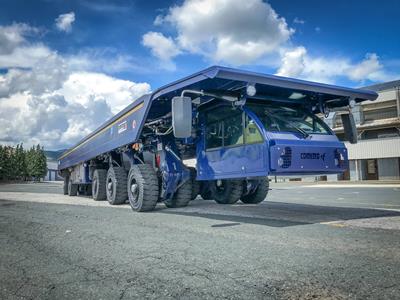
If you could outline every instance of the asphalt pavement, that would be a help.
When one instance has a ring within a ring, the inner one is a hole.
[[[212,201],[194,200],[188,207],[180,209],[168,209],[161,203],[153,213],[134,213],[128,205],[109,206],[107,202],[96,202],[86,197],[70,197],[62,195],[61,185],[56,183],[0,184],[0,299],[246,299],[400,299],[400,185],[325,185],[273,184],[266,200],[258,205],[219,205]]]

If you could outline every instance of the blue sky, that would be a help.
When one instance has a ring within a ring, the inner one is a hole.
[[[65,147],[79,139],[138,96],[176,79],[215,64],[224,65],[267,73],[356,87],[400,78],[400,2],[395,0],[379,1],[293,1],[229,0],[143,1],[76,1],[46,0],[39,1],[1,0],[0,5],[0,126],[0,142],[13,144],[22,141],[28,144],[40,142],[51,148]],[[10,125],[10,119],[22,121],[30,118],[25,127],[17,124]],[[85,121],[78,120],[80,113],[87,117]],[[74,116],[64,117],[67,113]]]

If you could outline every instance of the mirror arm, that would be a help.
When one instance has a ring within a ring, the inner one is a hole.
[[[189,90],[183,90],[181,93],[181,97],[184,97],[185,93],[194,94],[202,96],[203,96],[207,95],[202,91],[192,90],[187,89]]]

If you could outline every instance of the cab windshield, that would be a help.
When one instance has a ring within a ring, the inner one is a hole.
[[[296,106],[283,103],[276,103],[260,104],[248,103],[247,105],[257,116],[260,119],[267,131],[278,132],[295,132],[299,133],[305,137],[311,134],[331,134],[328,126],[320,119],[300,106]]]

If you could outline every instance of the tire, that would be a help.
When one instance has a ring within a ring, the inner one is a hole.
[[[127,173],[123,167],[112,167],[108,169],[106,181],[106,194],[109,204],[113,205],[117,205],[122,204],[126,202],[128,198],[127,187]]]
[[[247,195],[245,195],[241,197],[241,201],[246,204],[257,204],[262,202],[267,196],[269,189],[269,182],[268,178],[264,178],[260,180],[259,179],[259,184],[255,191]]]
[[[64,195],[68,195],[68,188],[69,180],[69,176],[65,176],[64,178],[63,189],[63,193]]]
[[[143,164],[141,165],[133,165],[130,170],[128,175],[127,182],[127,192],[130,205],[133,210],[140,212],[149,211],[153,210],[156,206],[158,200],[159,194],[159,187],[158,178],[156,172],[152,166],[147,164]]]
[[[107,171],[103,169],[96,169],[93,174],[92,187],[92,196],[95,201],[101,201],[106,200],[106,181]]]
[[[219,204],[233,204],[237,202],[240,198],[242,194],[243,186],[241,181],[235,180],[220,180],[221,185],[218,185],[218,179],[211,184],[210,188],[213,199]]]
[[[190,201],[192,200],[193,188],[193,184],[191,180],[189,179],[175,192],[171,199],[164,201],[165,205],[169,208],[176,208],[183,207],[187,206]]]
[[[190,173],[190,178],[192,182],[192,187],[191,200],[197,199],[196,198],[200,193],[200,182],[196,180],[197,171],[196,170],[194,167],[189,167]]]
[[[77,196],[78,188],[78,184],[73,184],[71,180],[69,180],[68,183],[68,195],[71,196]]]

